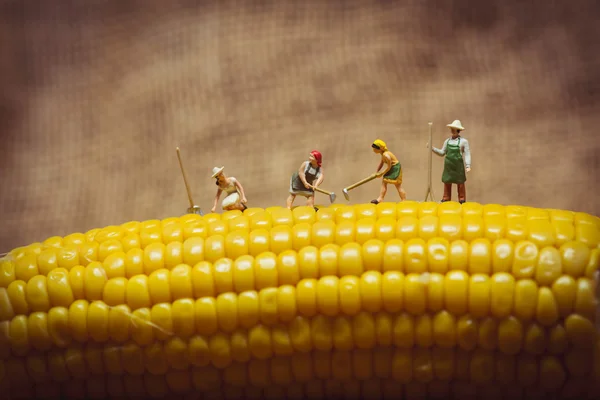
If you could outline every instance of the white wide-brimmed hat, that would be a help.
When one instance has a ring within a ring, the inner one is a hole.
[[[222,167],[214,167],[212,170],[212,174],[211,178],[215,178],[217,176],[224,170],[224,166]]]
[[[452,123],[447,125],[447,127],[456,129],[461,130],[461,131],[465,129],[462,125],[460,121],[461,120],[454,120]]]

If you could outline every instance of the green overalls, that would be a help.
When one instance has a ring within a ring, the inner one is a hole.
[[[444,170],[442,176],[442,182],[448,184],[463,184],[466,180],[466,176],[463,158],[460,147],[460,137],[458,137],[458,144],[456,145],[447,144],[444,166]]]

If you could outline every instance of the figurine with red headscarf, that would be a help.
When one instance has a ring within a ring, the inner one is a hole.
[[[306,197],[308,206],[314,206],[314,197],[315,195],[314,188],[319,186],[323,181],[324,177],[322,165],[322,156],[319,151],[313,150],[309,155],[308,160],[303,162],[298,170],[294,172],[290,180],[289,196],[287,200],[287,205],[288,209],[291,209],[296,196],[298,195]]]

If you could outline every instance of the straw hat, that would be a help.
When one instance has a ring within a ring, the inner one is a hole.
[[[215,178],[218,175],[224,170],[224,166],[222,167],[214,167],[212,170],[212,174],[211,178]]]
[[[454,120],[452,123],[447,125],[447,127],[456,129],[461,131],[465,129],[462,125],[460,121],[461,120]]]

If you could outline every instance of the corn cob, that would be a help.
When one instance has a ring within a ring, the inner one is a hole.
[[[298,207],[291,211],[278,207],[128,223],[45,240],[10,252],[0,263],[0,387],[7,386],[15,397],[35,394],[38,387],[53,387],[42,394],[59,393],[68,397],[104,397],[118,393],[180,396],[199,389],[209,397],[310,397],[367,394],[375,398],[401,392],[408,398],[424,395],[434,398],[498,395],[497,384],[515,396],[539,397],[558,392],[568,397],[578,393],[598,393],[600,362],[596,322],[596,273],[600,258],[600,219],[583,213],[497,205],[401,202],[320,208]],[[308,372],[306,365],[335,367],[333,372]],[[290,365],[302,365],[303,375],[290,374]],[[61,383],[76,378],[75,386]]]

